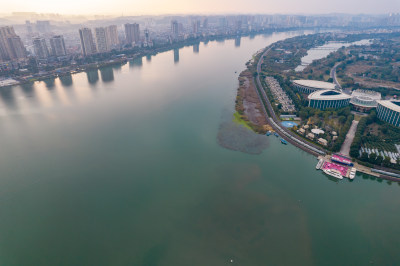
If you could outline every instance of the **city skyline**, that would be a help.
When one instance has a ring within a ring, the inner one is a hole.
[[[400,2],[395,0],[384,0],[380,1],[368,0],[363,1],[359,0],[349,2],[344,0],[339,0],[334,3],[328,2],[325,4],[317,0],[305,0],[300,2],[295,0],[270,0],[266,1],[258,0],[250,0],[245,2],[236,0],[232,1],[224,0],[217,1],[205,0],[201,2],[195,1],[172,0],[167,2],[159,0],[153,0],[149,1],[141,0],[132,1],[122,0],[116,0],[112,2],[88,0],[84,1],[72,0],[66,5],[47,0],[37,0],[28,2],[21,0],[14,1],[2,4],[2,13],[23,12],[53,13],[66,14],[77,14],[75,10],[79,10],[81,15],[99,14],[112,15],[181,14],[242,14],[246,13],[259,14],[325,14],[330,13],[363,14],[379,14],[396,13],[400,12]]]

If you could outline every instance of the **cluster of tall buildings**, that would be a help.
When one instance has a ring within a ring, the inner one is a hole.
[[[91,55],[97,53],[102,53],[111,51],[113,48],[117,48],[120,43],[118,35],[118,30],[116,25],[112,25],[105,27],[98,27],[94,29],[94,33],[90,28],[83,28],[79,30],[79,32],[82,50],[82,54],[85,56]],[[124,25],[125,35],[125,44],[133,46],[141,46],[141,40],[140,29],[139,24],[135,23],[128,23]],[[148,29],[144,31],[145,37],[145,43],[150,41],[149,33]]]
[[[51,26],[50,21],[46,20],[40,20],[36,21],[36,25],[35,23],[31,23],[28,19],[27,21],[26,19],[25,24],[28,35],[32,36],[36,33],[44,34],[52,32],[51,31]]]
[[[84,56],[91,55],[97,53],[102,53],[107,52],[119,45],[118,31],[116,25],[112,25],[105,27],[98,27],[94,29],[94,35],[90,28],[83,28],[79,30],[79,34],[81,43],[82,53]]]
[[[7,26],[3,27],[0,27],[0,61],[3,62],[13,60],[19,60],[24,59],[28,56],[27,55],[25,48],[21,39],[15,32],[13,27]]]
[[[50,38],[50,48],[52,49],[49,49],[45,39],[40,37],[33,38],[33,46],[35,54],[39,59],[46,59],[51,56],[54,56],[59,57],[64,56],[67,54],[64,39],[62,35],[57,35]]]

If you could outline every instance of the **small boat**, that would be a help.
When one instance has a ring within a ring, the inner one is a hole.
[[[351,179],[354,179],[356,175],[357,170],[355,170],[357,169],[353,167],[353,169],[352,167],[349,175],[350,180]]]
[[[281,143],[287,145],[288,144],[287,141],[282,138],[280,138]]]
[[[323,169],[323,172],[328,175],[329,175],[338,179],[343,179],[343,176],[338,172],[334,170],[330,169]]]
[[[267,131],[266,134],[266,136],[270,136],[272,132],[271,131]]]
[[[321,168],[324,161],[323,159],[320,159],[316,166],[316,168],[317,170]]]
[[[280,137],[279,136],[275,131],[274,134],[276,137]]]

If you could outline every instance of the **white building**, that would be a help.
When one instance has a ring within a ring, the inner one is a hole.
[[[106,52],[110,50],[110,46],[107,39],[106,28],[102,27],[98,27],[100,28],[95,28],[95,32],[96,44],[97,52],[102,53]]]
[[[44,38],[34,38],[33,41],[34,50],[36,57],[40,59],[44,59],[48,58],[50,54],[45,40]]]
[[[350,102],[356,110],[364,112],[377,107],[378,105],[377,101],[381,100],[381,93],[373,91],[357,89],[357,90],[353,91],[351,96],[351,100]]]
[[[57,35],[50,38],[50,40],[51,54],[54,56],[64,56],[67,54],[64,39],[62,35]]]
[[[399,127],[400,125],[400,101],[386,100],[380,100],[382,101],[378,101],[377,112],[377,117],[382,120],[395,126]]]
[[[319,90],[312,93],[308,96],[309,103],[309,107],[310,107],[323,110],[329,108],[334,108],[336,109],[344,107],[349,105],[351,97],[348,95],[335,90]]]
[[[296,80],[292,81],[293,86],[300,92],[304,93],[309,94],[318,90],[336,90],[337,88],[335,84],[327,82],[311,80]]]
[[[85,56],[89,55],[94,54],[97,52],[96,46],[92,33],[91,29],[87,28],[81,28],[83,29],[79,29],[80,38],[82,50],[82,54]]]

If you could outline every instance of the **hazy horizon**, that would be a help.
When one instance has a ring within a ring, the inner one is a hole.
[[[118,16],[122,15],[126,16],[133,15],[160,15],[183,14],[306,14],[310,15],[315,14],[332,14],[336,13],[349,14],[377,14],[400,13],[400,1],[396,0],[384,0],[380,1],[372,0],[360,0],[350,1],[340,0],[323,3],[317,0],[304,0],[300,2],[295,0],[250,0],[245,2],[236,0],[231,1],[227,0],[211,1],[213,0],[194,1],[172,0],[167,2],[160,0],[137,0],[133,1],[123,0],[105,1],[85,0],[87,1],[72,0],[68,1],[68,5],[62,4],[49,0],[36,0],[28,2],[24,0],[15,0],[11,2],[3,3],[1,13],[25,12],[48,13],[54,13],[64,15],[100,15],[98,14]]]

